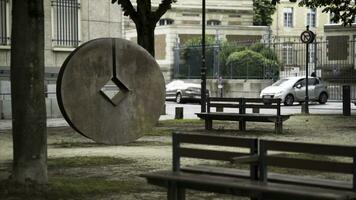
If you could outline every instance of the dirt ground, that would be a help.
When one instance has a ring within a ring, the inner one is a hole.
[[[123,188],[116,191],[115,188],[106,193],[89,193],[83,196],[83,194],[64,197],[46,197],[43,199],[99,199],[106,200],[117,199],[128,200],[145,199],[149,200],[166,199],[166,194],[164,189],[149,185],[139,175],[149,171],[164,169],[169,169],[171,166],[171,141],[170,132],[177,131],[195,133],[205,133],[203,121],[197,120],[184,120],[180,121],[171,120],[167,121],[160,121],[154,130],[146,133],[147,135],[132,143],[118,146],[110,146],[96,143],[76,133],[69,127],[54,127],[48,128],[48,158],[54,162],[53,166],[49,167],[49,177],[50,181],[56,179],[66,177],[68,184],[76,178],[86,181],[85,178],[94,178],[108,180],[120,181],[124,185],[116,187]],[[244,137],[256,137],[265,139],[333,144],[352,145],[356,145],[356,116],[346,117],[338,115],[311,115],[309,116],[297,115],[292,117],[284,123],[284,134],[274,134],[274,124],[270,123],[247,123],[247,132],[238,131],[238,124],[233,122],[219,122],[214,124],[214,130],[207,133],[212,134],[221,134],[234,135]],[[12,145],[11,130],[0,130],[0,180],[6,179],[10,174],[12,154]],[[128,161],[117,164],[113,163],[105,164],[74,165],[55,162],[62,158],[75,159],[81,157],[91,157],[96,158],[107,157],[116,158]],[[187,200],[218,200],[243,199],[243,198],[214,194],[193,191],[189,191]],[[132,188],[127,188],[128,183],[132,184]],[[8,199],[17,199],[8,197]]]

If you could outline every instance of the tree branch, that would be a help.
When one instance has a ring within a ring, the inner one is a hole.
[[[113,4],[117,2],[117,3],[122,6],[121,7],[124,13],[124,16],[128,16],[136,23],[138,21],[138,17],[137,13],[130,0],[112,0],[112,2]]]
[[[334,18],[330,19],[336,22],[342,21],[345,26],[350,25],[354,22],[355,18],[356,10],[355,2],[351,0],[343,0],[340,4],[340,0],[302,0],[299,4],[300,6],[304,6],[312,8],[323,7],[323,8],[322,12],[327,13],[332,13]]]
[[[158,7],[158,9],[153,13],[155,22],[156,24],[158,21],[166,12],[168,10],[172,7],[171,6],[172,3],[178,1],[176,0],[162,0],[162,1]]]

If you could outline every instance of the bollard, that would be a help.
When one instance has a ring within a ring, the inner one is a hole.
[[[176,107],[175,110],[175,119],[183,119],[183,107]]]
[[[306,105],[306,102],[303,102],[301,106],[301,113],[304,114],[309,114],[309,106]]]
[[[350,85],[343,85],[343,114],[345,116],[350,116],[351,114],[351,97],[350,93],[351,93]]]

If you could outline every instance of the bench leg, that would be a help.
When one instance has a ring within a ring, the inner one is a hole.
[[[178,188],[177,194],[178,198],[178,200],[185,200],[186,199],[185,196],[185,189],[183,188]]]
[[[168,187],[167,196],[167,200],[185,200],[185,189],[183,188],[178,187],[176,184],[177,183],[170,183]]]
[[[277,134],[281,134],[283,131],[283,121],[281,120],[277,120],[275,123],[275,133]]]
[[[205,119],[205,129],[207,130],[211,130],[212,128],[212,120],[210,119]]]
[[[242,120],[240,120],[239,123],[239,130],[241,131],[245,131],[246,129],[246,121]]]

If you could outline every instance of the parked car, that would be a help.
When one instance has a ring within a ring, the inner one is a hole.
[[[290,77],[288,78],[284,78],[265,88],[261,91],[260,98],[273,98],[275,99],[280,98],[283,103],[288,106],[293,105],[294,102],[301,102],[305,101],[306,79],[305,77]],[[308,77],[308,95],[310,101],[316,101],[321,104],[325,104],[327,102],[329,95],[327,88],[318,77]]]
[[[194,83],[186,82],[182,80],[174,80],[166,85],[166,100],[173,100],[178,103],[182,103],[188,101],[200,101],[201,95],[201,85],[199,84]]]

